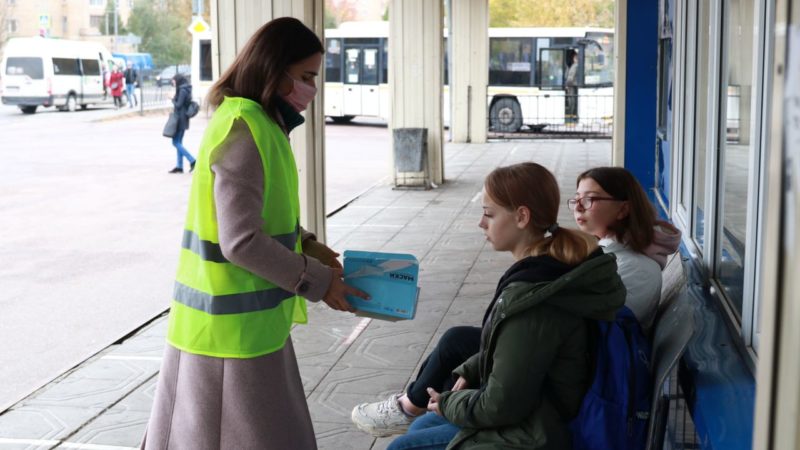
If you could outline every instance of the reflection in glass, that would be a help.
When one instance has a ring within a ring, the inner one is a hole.
[[[741,315],[742,311],[748,194],[749,158],[751,141],[750,137],[753,54],[753,19],[754,9],[753,0],[731,0],[726,9],[724,44],[727,57],[727,66],[723,68],[723,75],[727,80],[727,88],[720,93],[724,110],[724,143],[720,145],[722,166],[720,172],[721,179],[719,203],[722,207],[720,213],[721,231],[720,240],[721,252],[717,266],[717,275],[734,309]]]
[[[704,244],[705,214],[705,169],[707,139],[709,131],[707,115],[708,111],[706,94],[709,88],[708,71],[709,51],[709,2],[698,2],[697,39],[696,66],[695,124],[694,147],[694,199],[693,224],[692,235],[701,250]]]

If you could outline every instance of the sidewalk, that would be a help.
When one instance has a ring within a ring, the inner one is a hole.
[[[536,160],[554,172],[563,191],[559,222],[565,226],[574,226],[565,201],[575,188],[575,177],[587,167],[610,164],[610,141],[586,142],[560,141],[515,141],[485,144],[449,144],[446,149],[446,184],[429,191],[400,191],[378,185],[328,220],[328,241],[335,250],[356,249],[406,252],[415,254],[421,260],[419,305],[416,320],[394,323],[361,318],[331,310],[321,303],[309,305],[309,325],[295,326],[292,336],[320,449],[383,449],[392,439],[375,439],[354,429],[349,420],[350,409],[357,403],[381,399],[404,388],[444,331],[453,325],[477,325],[501,275],[511,262],[510,255],[496,253],[487,245],[477,225],[481,212],[480,192],[484,176],[496,166]],[[138,448],[149,414],[165,339],[166,313],[120,343],[115,344],[34,393],[0,415],[0,449],[67,449],[120,450]]]

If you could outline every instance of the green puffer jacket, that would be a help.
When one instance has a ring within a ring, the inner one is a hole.
[[[591,381],[587,318],[599,320],[613,320],[617,310],[625,304],[626,289],[618,276],[614,254],[594,255],[554,281],[534,283],[518,281],[512,282],[502,291],[484,328],[481,340],[481,350],[454,371],[465,378],[469,386],[479,388],[445,392],[440,396],[440,409],[447,420],[462,428],[447,449],[570,449],[572,444],[566,423],[578,413],[583,396]]]

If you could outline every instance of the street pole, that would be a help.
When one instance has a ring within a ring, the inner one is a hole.
[[[118,26],[118,0],[114,0],[114,49],[116,52],[117,48]]]

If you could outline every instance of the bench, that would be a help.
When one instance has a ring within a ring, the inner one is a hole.
[[[689,304],[686,298],[686,278],[680,251],[669,257],[667,264],[662,272],[662,290],[657,313],[653,328],[653,341],[651,359],[653,378],[653,391],[647,438],[646,450],[659,450],[663,448],[670,397],[665,386],[672,370],[677,365],[695,331],[695,327]]]

